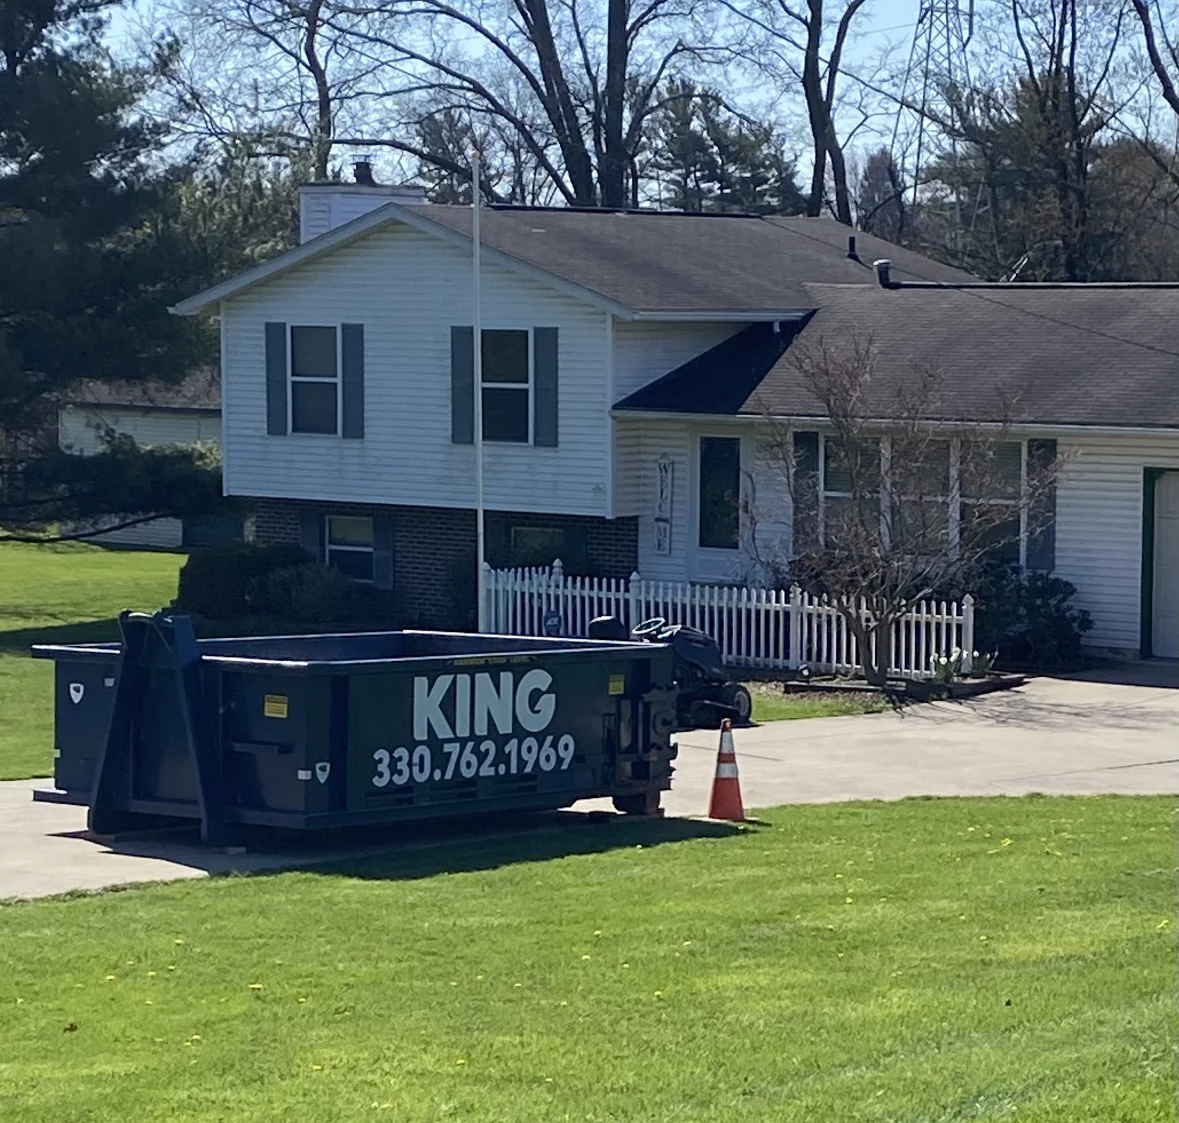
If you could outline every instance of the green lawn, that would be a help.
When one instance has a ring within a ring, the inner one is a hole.
[[[986,1121],[1157,1123],[1176,1119],[1176,807],[1174,799],[1099,797],[915,801],[783,808],[765,814],[766,825],[730,832],[716,825],[630,820],[442,844],[316,872],[159,885],[99,896],[0,906],[0,1117],[7,1123],[168,1121],[387,1120],[855,1123]]]
[[[881,712],[889,707],[887,700],[877,695],[848,693],[844,694],[784,694],[779,683],[747,683],[753,702],[752,718],[756,722],[761,722],[835,716],[849,716]]]
[[[29,646],[37,642],[99,641],[118,638],[116,615],[124,608],[155,610],[173,599],[183,554],[113,550],[78,544],[32,545],[0,542],[0,705],[4,716],[0,724],[0,780],[46,775],[52,771],[52,664],[28,657]]]

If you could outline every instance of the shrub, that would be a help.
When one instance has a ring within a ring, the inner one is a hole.
[[[273,571],[307,562],[307,553],[297,545],[259,546],[244,542],[234,542],[192,553],[180,571],[175,607],[185,611],[214,619],[229,620],[249,615],[252,610],[247,597],[250,586],[260,578]]]
[[[1080,658],[1082,636],[1093,627],[1091,615],[1069,603],[1077,591],[1074,585],[1061,578],[1045,573],[1020,574],[1009,566],[989,572],[979,588],[976,633],[980,649],[998,650],[1002,662],[1035,669],[1051,669],[1075,664]]]
[[[387,627],[396,622],[396,606],[392,595],[356,582],[332,567],[309,562],[268,572],[251,583],[247,598],[254,613],[297,624],[318,625],[324,624]]]

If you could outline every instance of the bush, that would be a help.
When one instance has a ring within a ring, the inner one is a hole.
[[[1045,573],[1020,574],[1008,566],[988,572],[977,595],[976,646],[981,650],[998,650],[1001,663],[1042,670],[1073,665],[1080,659],[1082,638],[1093,626],[1090,614],[1069,604],[1077,589],[1064,579]]]
[[[252,614],[247,594],[252,584],[265,575],[276,570],[307,562],[307,553],[297,545],[259,546],[244,542],[234,542],[192,553],[180,572],[175,607],[211,619],[230,620]]]
[[[335,568],[310,562],[303,563],[268,572],[251,583],[246,597],[254,613],[297,624],[318,625],[324,624],[387,627],[395,624],[397,614],[393,595],[356,582]]]

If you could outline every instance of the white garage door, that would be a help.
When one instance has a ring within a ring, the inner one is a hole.
[[[1152,653],[1159,657],[1179,658],[1179,472],[1166,472],[1157,479],[1155,494],[1155,527]]]

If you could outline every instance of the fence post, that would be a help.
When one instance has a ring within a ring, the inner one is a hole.
[[[566,618],[565,599],[565,578],[563,564],[557,557],[552,563],[550,573],[550,589],[552,593],[551,602],[548,607],[557,611],[561,619],[562,634],[568,634],[569,623]]]
[[[628,608],[629,618],[625,625],[631,630],[641,621],[640,614],[642,610],[641,597],[642,580],[638,572],[633,571],[629,580],[629,593]]]
[[[974,597],[968,592],[962,599],[963,623],[962,641],[963,649],[963,656],[962,667],[964,672],[969,673],[973,672],[973,656],[975,639],[974,632]]]
[[[498,633],[500,629],[500,622],[495,610],[497,605],[495,573],[487,562],[483,562],[485,579],[483,584],[485,603],[477,607],[477,626],[482,625],[489,633]]]
[[[790,590],[789,633],[789,656],[788,665],[790,669],[798,669],[802,664],[801,654],[802,642],[802,591],[799,585],[792,584]]]

